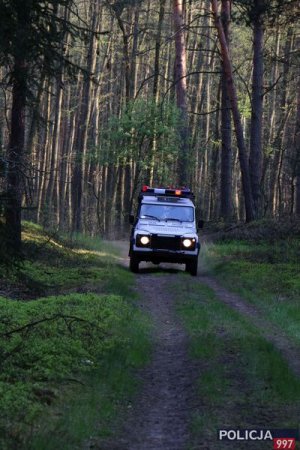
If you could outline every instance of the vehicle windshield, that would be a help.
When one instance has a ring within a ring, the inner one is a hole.
[[[174,220],[181,222],[194,222],[194,208],[187,206],[166,205],[146,204],[142,204],[140,211],[140,218],[145,218],[143,219],[149,218],[156,219],[160,221]]]

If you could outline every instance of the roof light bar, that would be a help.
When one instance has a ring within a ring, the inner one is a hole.
[[[142,187],[140,196],[141,198],[145,195],[162,196],[172,196],[184,198],[194,198],[194,194],[189,189],[185,187],[180,189],[172,188],[154,188],[144,185]]]

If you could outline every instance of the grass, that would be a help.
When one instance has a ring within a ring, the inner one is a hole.
[[[300,345],[300,311],[299,307],[300,293],[300,272],[299,268],[300,254],[300,238],[290,237],[285,240],[266,241],[262,240],[257,242],[234,240],[222,241],[211,244],[204,245],[203,248],[201,264],[204,272],[215,275],[225,287],[236,292],[259,308],[268,320],[274,323],[281,331],[285,332],[296,342]]]
[[[87,367],[93,362],[90,373],[82,378],[83,386],[76,386],[76,390],[70,388],[65,396],[57,404],[52,414],[52,421],[45,423],[43,419],[37,423],[35,432],[30,444],[30,449],[37,449],[54,450],[58,448],[73,449],[81,446],[84,441],[89,439],[96,440],[113,434],[120,418],[123,414],[138,385],[137,381],[133,375],[133,371],[147,362],[149,353],[149,345],[145,331],[148,326],[147,321],[131,308],[126,311],[119,312],[121,319],[121,329],[118,336],[114,332],[114,342],[109,345],[105,355],[100,355],[98,367],[97,368],[95,358],[88,357],[84,359],[89,363]]]
[[[218,300],[211,289],[199,283],[191,283],[188,276],[182,275],[179,283],[174,289],[177,299],[177,309],[190,336],[190,354],[199,361],[198,399],[199,409],[194,415],[191,425],[194,437],[191,449],[199,448],[200,443],[206,442],[209,448],[229,448],[227,444],[216,441],[218,428],[249,428],[262,427],[285,428],[297,428],[300,409],[300,382],[290,370],[285,360],[273,345],[266,341],[257,328],[250,324],[247,319]],[[250,443],[245,444],[239,443],[239,449],[252,448]],[[266,442],[261,448],[256,441],[254,449],[266,448]]]
[[[114,434],[119,418],[126,409],[137,387],[135,371],[147,362],[151,351],[148,337],[150,324],[148,318],[141,314],[136,306],[136,294],[132,288],[134,278],[130,272],[118,264],[116,251],[100,241],[77,236],[70,242],[56,236],[49,236],[38,226],[26,222],[23,228],[24,252],[25,258],[21,266],[8,274],[2,270],[2,283],[10,286],[9,291],[16,299],[0,297],[0,345],[1,351],[0,400],[0,447],[4,450],[12,448],[44,450],[81,448],[87,441]]]

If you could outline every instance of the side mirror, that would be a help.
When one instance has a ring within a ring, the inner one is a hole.
[[[199,220],[198,223],[198,228],[201,229],[204,227],[204,222],[205,224],[204,220]]]
[[[130,224],[134,224],[134,215],[130,214],[129,217],[129,222]]]

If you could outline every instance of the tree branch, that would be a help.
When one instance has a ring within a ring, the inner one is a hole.
[[[53,315],[55,316],[49,317],[45,317],[41,319],[28,323],[27,324],[15,329],[9,331],[0,335],[0,338],[7,337],[8,337],[14,334],[19,333],[26,330],[29,330],[42,323],[49,322],[59,319],[76,321],[78,322],[82,322],[94,327],[99,328],[96,324],[89,321],[76,316],[71,315],[57,314]],[[101,331],[105,334],[108,335],[108,333],[104,333],[102,329]]]

